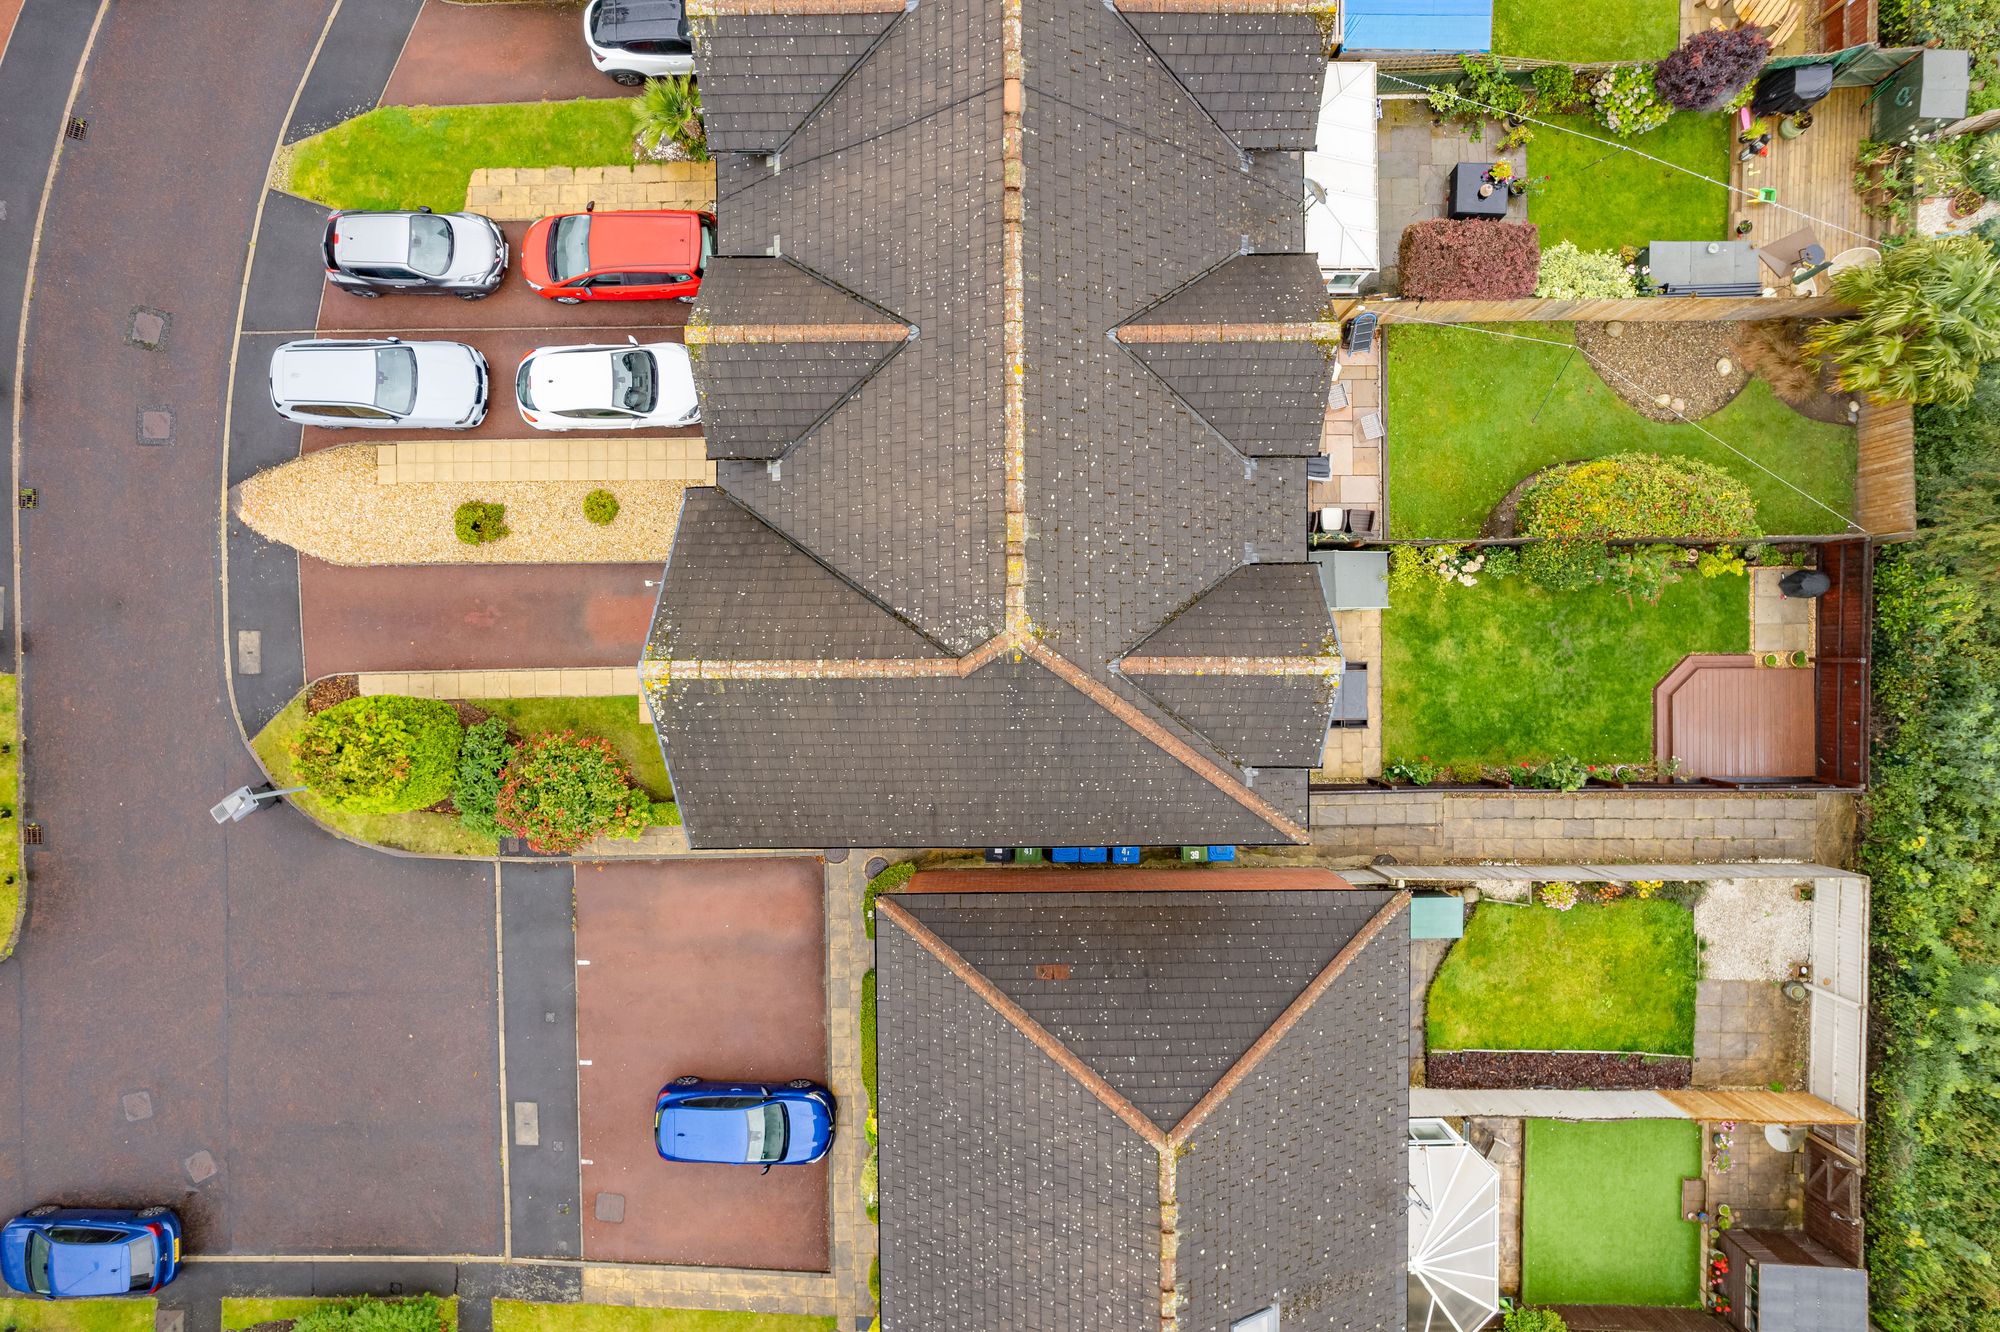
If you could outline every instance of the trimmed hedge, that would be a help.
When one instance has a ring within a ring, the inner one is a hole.
[[[423,809],[442,801],[452,794],[463,733],[457,712],[447,702],[381,694],[348,699],[314,716],[291,747],[300,781],[335,807],[359,813],[397,813]]]
[[[1518,529],[1522,535],[1571,541],[1655,538],[1739,538],[1759,535],[1755,505],[1747,488],[1722,469],[1700,461],[1643,453],[1623,453],[1550,468],[1522,495],[1518,507]]]
[[[424,1294],[391,1301],[365,1296],[317,1306],[300,1315],[292,1324],[293,1332],[443,1332],[450,1324],[447,1304],[435,1294]]]
[[[1496,221],[1434,219],[1410,225],[1403,233],[1399,255],[1399,281],[1402,294],[1409,298],[1451,300],[1507,300],[1533,296],[1540,263],[1539,231],[1535,225]]]

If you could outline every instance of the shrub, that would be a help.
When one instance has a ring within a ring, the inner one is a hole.
[[[1635,276],[1627,267],[1626,261],[1615,251],[1581,251],[1570,241],[1564,240],[1542,253],[1534,296],[1541,298],[1572,300],[1619,299],[1635,297],[1637,293]]]
[[[863,912],[867,936],[871,939],[876,938],[876,925],[874,909],[875,898],[884,892],[892,892],[899,888],[913,876],[916,867],[914,863],[905,861],[890,865],[871,879],[864,889]]]
[[[1711,551],[1703,551],[1698,554],[1695,565],[1697,571],[1702,578],[1744,575],[1748,566],[1742,555],[1727,547],[1719,547]]]
[[[1537,764],[1524,764],[1519,784],[1528,788],[1569,792],[1581,789],[1587,782],[1590,769],[1580,760],[1570,756],[1556,756]]]
[[[1717,110],[1752,82],[1771,54],[1771,45],[1763,29],[1752,26],[1732,29],[1711,29],[1695,33],[1653,69],[1653,84],[1660,97],[1675,109],[1687,111]]]
[[[1425,755],[1414,761],[1401,761],[1385,764],[1382,774],[1383,778],[1390,781],[1405,781],[1415,786],[1427,786],[1438,780],[1443,771]]]
[[[1646,133],[1666,123],[1673,111],[1656,94],[1650,69],[1643,66],[1624,66],[1606,72],[1592,87],[1592,106],[1595,117],[1604,127],[1620,137],[1630,137]]]
[[[1655,604],[1667,586],[1680,581],[1681,570],[1688,562],[1686,553],[1675,547],[1662,545],[1621,548],[1611,553],[1605,574],[1605,583],[1615,591],[1624,594],[1630,600],[1636,597]]]
[[[1550,540],[1524,548],[1521,565],[1523,575],[1536,585],[1550,592],[1578,591],[1602,582],[1610,562],[1610,550],[1601,542],[1573,540]]]
[[[512,754],[506,721],[494,716],[466,730],[460,751],[457,777],[452,796],[463,825],[473,831],[496,837],[501,831],[494,815],[502,773]]]
[[[1905,399],[1917,403],[1959,404],[1970,400],[1982,364],[2000,357],[2000,262],[1991,246],[1975,235],[1937,238],[1915,237],[1885,253],[1881,262],[1844,271],[1833,279],[1834,295],[1858,307],[1854,318],[1820,322],[1805,339],[1807,352],[1833,361],[1841,388],[1883,400]]]
[[[1562,114],[1576,112],[1588,103],[1593,80],[1588,75],[1564,65],[1555,64],[1536,67],[1531,74],[1531,83],[1537,98],[1537,109],[1545,113]]]
[[[585,496],[583,502],[583,512],[588,521],[599,526],[605,526],[614,521],[620,511],[620,503],[613,493],[604,489],[594,489]]]
[[[1418,299],[1501,300],[1532,296],[1540,258],[1538,228],[1532,224],[1469,220],[1431,219],[1406,227],[1400,243],[1399,270],[1402,295]]]
[[[454,518],[455,533],[460,541],[470,545],[478,545],[500,540],[510,533],[505,520],[506,509],[504,504],[476,501],[466,501],[458,506]]]
[[[1976,138],[1966,153],[1965,166],[1965,177],[1968,184],[1988,199],[2000,197],[2000,131],[1990,131]]]
[[[1507,1311],[1501,1332],[1568,1332],[1568,1327],[1562,1316],[1552,1309],[1520,1307]]]
[[[1569,912],[1577,903],[1580,896],[1578,888],[1574,883],[1557,881],[1541,884],[1538,891],[1539,899],[1543,905],[1557,911]]]
[[[634,786],[612,743],[602,737],[581,737],[568,731],[539,734],[516,748],[501,777],[494,817],[506,832],[524,838],[532,851],[567,854],[600,834],[635,840],[650,823],[651,801],[645,793]]]
[[[709,160],[699,85],[691,74],[649,79],[634,104],[638,140],[642,148],[656,153],[664,139],[670,141],[682,149],[689,160],[700,162]]]
[[[389,1301],[363,1296],[315,1306],[302,1313],[292,1324],[294,1332],[442,1332],[446,1325],[446,1304],[437,1295],[427,1294]]]
[[[392,695],[372,695],[350,699],[314,715],[291,746],[300,781],[334,806],[359,813],[392,813],[423,809],[445,799],[451,792],[463,731],[455,710],[445,702]]]
[[[1705,462],[1643,453],[1625,453],[1549,468],[1521,497],[1518,507],[1519,528],[1524,535],[1574,540],[1661,537],[1729,538],[1758,535],[1754,502],[1747,488],[1721,469]]]
[[[1504,579],[1518,574],[1520,566],[1520,553],[1518,548],[1510,546],[1495,546],[1484,549],[1485,563],[1484,574],[1491,579]]]

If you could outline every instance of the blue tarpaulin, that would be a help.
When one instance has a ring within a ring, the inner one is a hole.
[[[1343,6],[1343,52],[1380,51],[1488,52],[1491,48],[1492,0],[1352,0]]]

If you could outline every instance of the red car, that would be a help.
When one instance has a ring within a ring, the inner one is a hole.
[[[564,304],[588,300],[651,300],[673,298],[691,302],[696,298],[707,262],[717,246],[714,215],[691,211],[657,210],[618,212],[584,212],[542,218],[530,228],[521,246],[520,269],[532,290]]]

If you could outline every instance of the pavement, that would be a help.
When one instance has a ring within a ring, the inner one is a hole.
[[[661,1085],[687,1073],[716,1080],[828,1080],[824,928],[824,866],[813,859],[728,858],[593,865],[577,872],[578,1025],[583,1137],[584,1255],[592,1260],[827,1272],[829,1268],[828,1164],[774,1168],[768,1175],[747,1167],[663,1162],[651,1140],[651,1110]]]
[[[636,91],[619,86],[592,66],[583,37],[581,7],[572,5],[528,4],[481,5],[428,0],[416,21],[381,99],[385,105],[440,105],[631,96]],[[467,49],[477,47],[480,59],[467,60]]]

